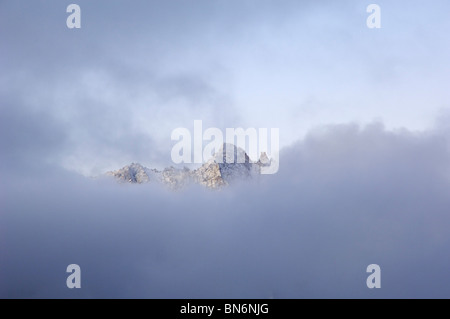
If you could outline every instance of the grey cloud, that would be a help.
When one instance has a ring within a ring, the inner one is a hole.
[[[67,138],[65,130],[55,118],[45,110],[38,110],[30,108],[23,108],[24,101],[20,98],[0,94],[1,99],[0,112],[0,147],[1,151],[0,156],[1,159],[0,164],[5,168],[24,167],[44,165],[56,153],[63,147]]]
[[[3,71],[0,77],[3,108],[14,109],[7,112],[19,112],[28,115],[30,121],[36,120],[44,127],[54,121],[64,128],[65,144],[48,155],[63,166],[88,174],[97,174],[132,161],[138,161],[153,166],[167,165],[168,159],[163,154],[170,154],[170,134],[175,127],[192,125],[194,118],[212,122],[217,126],[226,126],[238,118],[232,98],[214,79],[214,75],[219,73],[220,67],[211,72],[211,67],[204,70],[191,65],[184,71],[168,72],[161,60],[173,52],[177,55],[167,61],[174,61],[182,50],[175,34],[167,35],[169,22],[164,16],[176,21],[187,13],[172,10],[174,6],[187,6],[183,3],[175,4],[141,2],[118,8],[118,2],[99,3],[81,2],[83,26],[80,30],[70,30],[65,27],[65,3],[31,2],[24,11],[20,3],[1,3],[1,41],[6,50],[0,59]],[[23,96],[20,102],[13,105],[5,105],[9,96]],[[33,110],[50,115],[51,121],[32,116]],[[9,132],[14,129],[5,123],[4,130]],[[139,28],[140,21],[151,25]],[[184,32],[190,32],[188,27],[183,26]],[[199,7],[189,6],[195,12]],[[150,27],[157,22],[158,28]],[[31,137],[29,143],[35,143]]]
[[[421,42],[399,41],[397,24],[391,26],[392,32],[369,33],[364,26],[365,14],[364,5],[353,1],[282,1],[197,1],[193,3],[182,1],[134,1],[126,5],[121,1],[79,1],[82,11],[82,29],[70,30],[65,26],[67,1],[4,1],[0,3],[0,43],[3,50],[0,56],[0,89],[3,94],[25,97],[17,106],[24,114],[30,109],[39,109],[63,126],[67,142],[53,157],[60,165],[90,174],[113,169],[132,161],[141,161],[150,166],[167,166],[171,131],[177,127],[190,127],[194,119],[202,119],[206,125],[222,128],[244,126],[284,127],[292,133],[295,129],[292,119],[298,112],[296,105],[307,97],[313,97],[312,102],[301,108],[302,119],[306,122],[325,118],[343,121],[342,115],[357,113],[356,117],[379,116],[399,100],[408,106],[408,100],[421,101],[429,96],[429,87],[422,89],[421,84],[432,86],[436,100],[430,102],[430,109],[445,99],[446,91],[439,87],[447,75],[441,67],[430,69],[434,76],[424,83],[424,61]],[[422,35],[440,55],[435,59],[445,66],[446,47],[441,34],[433,31],[445,29],[442,24],[432,24]],[[420,22],[435,21],[430,17],[438,10],[432,5],[421,17]],[[386,4],[387,13],[398,14],[400,5]],[[404,55],[408,57],[407,63],[398,68],[398,63]],[[410,10],[421,8],[420,2],[412,2]],[[385,89],[386,84],[394,84],[388,95]],[[357,106],[362,101],[366,104],[367,112]],[[404,85],[405,74],[413,86]],[[372,81],[373,76],[391,81]],[[412,76],[404,71],[412,69],[417,76]],[[336,107],[342,107],[344,111],[333,113]],[[374,97],[365,102],[369,94]],[[286,137],[290,142],[296,138]]]
[[[447,248],[450,242],[447,229],[450,225],[448,192],[449,186],[447,136],[433,133],[388,132],[379,123],[361,128],[353,124],[325,128],[312,133],[303,141],[282,152],[280,172],[262,180],[260,184],[243,184],[215,193],[197,187],[174,193],[149,185],[117,185],[108,180],[90,180],[58,172],[24,185],[19,177],[8,181],[8,187],[3,192],[0,221],[2,258],[0,262],[1,297],[225,298],[304,298],[309,297],[406,298],[429,297],[449,298],[450,294],[447,272],[450,264]],[[82,268],[82,289],[73,292],[65,287],[65,266],[77,262]],[[377,262],[382,268],[382,289],[370,291],[366,286],[366,266]],[[17,201],[24,196],[27,201]]]

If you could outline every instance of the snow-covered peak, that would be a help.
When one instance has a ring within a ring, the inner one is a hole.
[[[224,143],[220,149],[216,152],[214,156],[214,160],[215,162],[220,164],[224,163],[231,164],[246,163],[250,163],[250,161],[249,157],[243,149],[235,146],[235,145],[227,143]]]
[[[167,168],[162,171],[147,168],[139,164],[134,163],[116,171],[108,172],[107,175],[112,176],[122,182],[142,184],[141,183],[155,182],[161,183],[175,189],[183,187],[189,183],[197,183],[205,186],[209,188],[217,188],[239,181],[252,179],[260,175],[261,171],[261,167],[268,163],[267,155],[262,154],[260,160],[255,163],[251,161],[249,157],[243,149],[231,144],[224,143],[220,149],[204,164],[200,168],[193,170],[185,169]]]

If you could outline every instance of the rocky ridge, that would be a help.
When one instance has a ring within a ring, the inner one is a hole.
[[[166,168],[162,171],[147,168],[138,163],[133,163],[118,170],[107,172],[106,175],[114,177],[120,182],[138,184],[155,182],[165,185],[172,189],[179,189],[191,183],[199,184],[212,189],[217,189],[241,180],[247,180],[257,178],[261,173],[261,167],[270,165],[270,161],[266,153],[262,153],[258,162],[252,162],[244,150],[231,144],[224,144],[220,150],[209,160],[197,169],[193,170],[186,168],[180,169],[172,167]]]

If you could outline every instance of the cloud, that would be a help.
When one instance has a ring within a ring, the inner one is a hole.
[[[71,2],[51,1],[27,3],[25,11],[22,1],[0,2],[0,46],[5,49],[0,57],[0,108],[11,98],[18,103],[6,106],[26,115],[30,111],[45,115],[62,130],[64,145],[48,156],[60,166],[88,175],[94,175],[137,161],[150,166],[164,167],[169,163],[170,134],[176,127],[191,127],[194,120],[201,119],[209,127],[265,127],[282,129],[280,145],[285,146],[300,138],[311,128],[319,124],[340,123],[357,120],[363,123],[382,117],[388,127],[424,128],[435,115],[436,109],[448,106],[448,66],[447,20],[443,14],[448,3],[443,0],[438,4],[424,4],[420,1],[409,1],[408,5],[383,3],[383,29],[374,31],[366,27],[366,4],[350,1],[283,1],[283,5],[272,1],[198,1],[191,3],[180,1],[136,1],[125,6],[119,1],[80,1],[82,29],[73,30],[66,28],[66,7]],[[7,127],[3,129],[11,136],[13,128]],[[404,20],[420,11],[416,19]]]
[[[27,298],[51,297],[70,298],[78,297],[147,298],[307,298],[311,297],[402,298],[432,297],[449,298],[450,290],[446,280],[450,262],[447,252],[450,241],[448,230],[450,224],[448,190],[450,186],[448,136],[440,131],[416,133],[405,131],[387,131],[379,122],[368,126],[346,125],[323,127],[312,132],[303,140],[281,153],[279,174],[264,177],[259,183],[242,184],[216,192],[194,187],[180,192],[170,192],[153,185],[118,185],[109,180],[91,180],[62,171],[49,172],[43,176],[12,174],[7,180],[3,179],[0,203],[0,296]],[[67,264],[78,263],[82,270],[82,289],[70,291],[65,285]],[[370,291],[366,286],[366,267],[374,262],[382,268],[382,289]]]
[[[2,101],[0,107],[0,166],[4,169],[27,168],[42,165],[51,160],[57,152],[63,148],[67,138],[65,130],[55,118],[48,111],[22,107],[24,98],[19,97],[9,94],[0,94]]]
[[[177,127],[192,125],[194,119],[202,119],[224,127],[238,117],[230,94],[218,83],[227,71],[221,71],[220,65],[186,63],[186,68],[179,67],[181,43],[176,40],[183,36],[170,28],[167,21],[161,17],[169,15],[175,21],[185,14],[172,12],[174,4],[159,4],[155,13],[155,3],[140,2],[124,8],[118,8],[118,3],[96,4],[81,1],[83,27],[79,30],[68,30],[65,25],[67,15],[64,3],[30,3],[27,11],[13,3],[2,3],[0,28],[2,45],[7,49],[4,56],[0,57],[2,68],[0,95],[2,112],[26,114],[33,127],[37,125],[50,128],[54,123],[63,130],[55,131],[55,137],[62,133],[64,137],[63,145],[47,155],[58,165],[86,175],[95,175],[127,164],[131,161],[138,161],[153,167],[165,166],[170,158],[163,156],[170,153],[170,132]],[[12,127],[5,121],[2,130],[9,137],[19,127]],[[29,144],[36,143],[32,139],[41,137],[30,135]],[[200,14],[194,6],[191,10],[193,15]],[[19,129],[27,134],[27,127],[23,126]],[[143,28],[137,28],[136,23],[143,23]],[[152,28],[153,23],[159,23],[159,28]],[[46,114],[44,118],[33,114]],[[188,31],[185,26],[180,26],[184,31]]]
[[[353,2],[275,1],[134,1],[124,6],[118,1],[77,1],[82,10],[82,29],[70,30],[65,27],[67,1],[33,1],[24,6],[21,1],[0,1],[0,76],[0,297],[114,297],[185,298],[420,297],[450,297],[447,272],[449,268],[449,142],[448,112],[443,111],[434,128],[414,132],[413,128],[426,128],[436,109],[448,107],[448,25],[446,0],[434,5],[412,0],[406,5],[381,2],[383,27],[378,31],[366,29],[366,4]],[[149,167],[170,166],[171,131],[178,127],[191,128],[195,119],[203,120],[204,127],[280,127],[283,148],[278,175],[262,177],[260,183],[237,185],[216,193],[197,187],[173,193],[152,185],[118,185],[108,180],[86,178],[78,174],[94,175],[137,161]],[[75,262],[82,267],[82,289],[73,291],[66,288],[66,266]],[[366,288],[366,266],[375,262],[382,267],[382,289],[373,291]],[[311,130],[316,124],[362,122],[382,117],[385,123],[328,125]]]

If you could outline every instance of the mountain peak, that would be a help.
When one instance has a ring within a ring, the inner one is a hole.
[[[213,158],[216,163],[222,164],[250,163],[249,157],[243,149],[238,147],[233,144],[223,143],[222,147],[215,153]]]
[[[146,183],[150,181],[150,177],[147,171],[148,169],[138,163],[133,163],[116,171],[108,172],[107,175],[112,176],[123,182],[136,183]]]
[[[162,171],[147,168],[138,163],[133,163],[118,170],[107,172],[106,175],[114,177],[121,182],[137,184],[152,182],[161,183],[173,189],[179,189],[190,183],[200,184],[212,189],[216,189],[230,184],[240,180],[248,180],[260,175],[260,167],[269,161],[266,154],[264,158],[263,153],[259,161],[255,163],[251,162],[250,158],[244,150],[232,144],[224,143],[220,149],[213,155],[213,157],[196,170],[183,169],[179,169],[172,167],[167,168]]]

